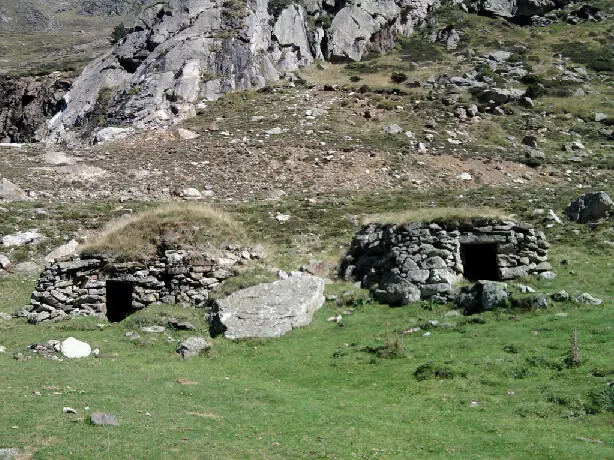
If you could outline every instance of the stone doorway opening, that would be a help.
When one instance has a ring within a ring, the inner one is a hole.
[[[470,281],[487,280],[495,281],[499,280],[497,262],[497,252],[496,243],[476,243],[472,244],[461,244],[460,248],[462,261],[464,270],[463,271],[464,278]]]
[[[123,320],[133,312],[132,303],[133,291],[134,287],[132,282],[119,280],[108,280],[106,283],[106,303],[107,317],[110,322],[118,322]]]

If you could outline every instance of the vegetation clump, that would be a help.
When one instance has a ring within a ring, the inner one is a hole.
[[[112,45],[114,45],[118,43],[128,35],[130,31],[129,30],[124,24],[125,23],[120,23],[114,27],[109,40]]]
[[[377,223],[384,224],[394,224],[416,222],[448,222],[478,218],[490,218],[494,219],[507,220],[513,217],[497,209],[485,207],[481,208],[464,207],[454,208],[441,207],[443,208],[422,208],[399,212],[390,212],[368,216],[363,220],[363,224]]]
[[[119,260],[142,261],[150,260],[167,250],[182,249],[216,251],[230,244],[246,244],[247,240],[243,227],[229,215],[208,205],[188,203],[173,203],[155,209],[142,212],[130,217],[120,219],[112,222],[89,244],[84,248],[83,253],[103,253],[115,257]]]
[[[443,380],[452,379],[454,376],[453,371],[447,367],[443,366],[436,365],[433,361],[428,361],[417,368],[413,374],[417,381],[423,381],[433,379],[438,379]]]

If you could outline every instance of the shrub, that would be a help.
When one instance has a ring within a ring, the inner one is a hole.
[[[408,38],[400,38],[397,42],[396,48],[404,55],[403,59],[418,63],[429,61],[436,61],[442,58],[442,51],[439,47],[419,36],[413,36]]]
[[[582,359],[579,351],[578,340],[577,329],[573,329],[570,346],[570,349],[567,356],[565,357],[564,362],[565,366],[569,368],[574,368],[580,366],[582,363]]]
[[[435,366],[432,360],[422,365],[417,368],[413,375],[418,381],[422,381],[436,378],[441,379],[452,379],[454,375],[451,369],[443,366]]]
[[[371,88],[367,85],[362,85],[358,90],[359,93],[363,94],[371,92]]]
[[[601,391],[594,393],[592,397],[594,403],[600,411],[605,412],[614,412],[614,385],[609,385],[608,387]]]
[[[525,92],[525,96],[534,99],[544,96],[548,93],[544,85],[537,83],[533,83],[528,86]]]
[[[81,251],[85,254],[102,253],[116,256],[118,260],[139,261],[148,261],[167,249],[220,250],[229,244],[247,244],[247,238],[242,226],[227,214],[208,205],[191,203],[173,203],[155,209],[142,212],[128,218],[121,218],[112,222]]]
[[[402,72],[393,72],[391,75],[390,80],[394,83],[395,83],[399,84],[404,82],[408,79],[408,75],[406,73]]]
[[[116,25],[112,32],[110,39],[110,43],[114,45],[118,43],[128,35],[129,31],[125,26],[124,23],[119,23],[121,24]]]
[[[362,78],[360,76],[356,75],[352,75],[350,78],[350,81],[353,82],[359,82]]]
[[[377,109],[381,109],[390,111],[395,109],[397,104],[393,101],[387,100],[383,100],[379,102],[378,102],[376,106]]]

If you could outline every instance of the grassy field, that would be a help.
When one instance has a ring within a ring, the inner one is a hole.
[[[348,308],[329,303],[317,315],[313,324],[277,340],[232,342],[216,338],[210,356],[183,361],[175,354],[176,340],[186,333],[147,335],[136,344],[123,337],[123,332],[140,321],[101,326],[89,319],[36,328],[19,322],[2,329],[2,342],[9,352],[0,356],[2,367],[0,445],[24,447],[36,459],[72,458],[404,458],[431,457],[480,458],[613,458],[612,414],[593,412],[591,394],[606,390],[606,382],[614,377],[614,361],[611,355],[613,313],[610,300],[605,307],[579,307],[569,304],[539,312],[519,314],[510,312],[483,315],[480,322],[445,316],[448,306],[428,310],[418,304],[398,309],[355,301],[352,315],[343,317],[343,328],[325,318]],[[58,362],[30,356],[23,348],[31,342],[71,336],[87,341],[105,353],[118,353],[117,357]],[[400,338],[403,348],[395,360],[377,351],[403,331],[434,319],[452,323],[452,328],[431,328],[429,337],[422,331]],[[577,327],[583,366],[570,370],[561,365],[569,349],[569,336]],[[109,411],[122,421],[119,428],[92,427],[86,423],[88,412]],[[434,377],[419,381],[415,376],[418,367],[430,362],[446,378]],[[17,290],[25,302],[28,286],[3,281],[2,292]],[[77,415],[62,414],[65,405],[77,409]],[[346,291],[349,286],[333,285],[330,292]],[[20,350],[27,359],[17,360],[11,356]],[[178,379],[188,379],[193,385],[179,384]]]
[[[613,414],[594,401],[597,394],[607,397],[608,382],[614,380],[613,334],[614,274],[610,265],[614,250],[606,244],[611,232],[607,224],[592,231],[583,226],[568,224],[548,230],[551,263],[559,276],[556,280],[522,280],[542,292],[588,292],[606,301],[597,308],[561,302],[543,311],[498,311],[469,318],[446,315],[454,306],[422,303],[394,309],[369,301],[365,293],[347,284],[330,284],[326,292],[342,300],[328,301],[309,327],[297,330],[280,339],[231,342],[223,338],[215,338],[209,355],[184,361],[174,352],[181,337],[209,332],[202,311],[166,306],[153,307],[115,325],[95,318],[32,326],[20,320],[0,324],[0,344],[8,350],[0,356],[0,402],[1,408],[0,447],[23,447],[27,458],[49,459],[132,458],[136,459],[359,458],[614,458]],[[313,206],[289,199],[274,205],[293,216],[285,226],[270,222],[270,205],[242,205],[231,213],[266,244],[280,249],[270,263],[283,262],[291,268],[303,257],[341,254],[360,221],[347,219],[355,213],[361,216],[431,202],[459,206],[449,193],[438,196],[370,196],[331,200]],[[60,362],[44,359],[25,350],[29,344],[72,336],[88,342],[110,357]],[[484,188],[467,197],[475,206],[486,205],[527,216],[531,207],[523,208],[527,197]],[[0,311],[11,312],[27,302],[34,283],[15,278],[0,279]],[[167,316],[181,316],[198,326],[198,332],[168,331],[162,334],[141,333],[142,339],[133,342],[123,335],[144,325],[165,324]],[[120,428],[90,427],[88,413],[107,410],[120,418]],[[569,368],[565,364],[573,328],[578,331],[581,366]],[[542,196],[542,204],[559,209],[573,190]],[[326,319],[337,314],[344,316],[340,325]],[[446,327],[430,326],[429,319],[450,324]],[[63,406],[75,408],[77,415],[62,413]],[[404,330],[421,326],[421,331],[403,335]]]

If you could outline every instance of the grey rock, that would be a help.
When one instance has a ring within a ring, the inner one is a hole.
[[[125,337],[131,340],[137,340],[141,339],[141,336],[137,333],[133,331],[129,331],[125,333],[124,336]]]
[[[45,256],[45,260],[48,261],[64,258],[75,254],[80,244],[74,239],[66,244],[58,247]]]
[[[4,270],[6,271],[10,270],[10,269],[12,265],[10,260],[6,255],[2,254],[0,254],[0,270]]]
[[[546,296],[542,294],[536,294],[529,296],[518,299],[514,298],[512,300],[512,306],[518,308],[533,309],[531,310],[540,309],[544,309],[548,308],[549,304],[548,300]]]
[[[554,272],[550,271],[545,271],[547,272],[543,272],[538,275],[539,278],[551,280],[556,279],[557,275]]]
[[[574,296],[574,301],[577,303],[581,303],[589,305],[601,305],[603,302],[603,300],[596,298],[591,295],[587,293],[582,293]]]
[[[503,104],[519,100],[524,94],[524,90],[515,89],[495,88],[491,88],[480,92],[479,99],[481,102],[488,103],[491,101],[497,104]]]
[[[382,132],[393,135],[399,134],[403,132],[403,130],[399,125],[395,124],[391,124],[383,128]]]
[[[507,290],[507,284],[498,282],[488,281],[479,281],[470,287],[462,287],[455,300],[457,307],[463,310],[465,315],[469,315],[491,310],[507,305],[509,298],[509,294]]]
[[[570,296],[566,291],[562,290],[551,294],[551,296],[550,296],[553,301],[558,302],[565,302],[570,300]]]
[[[181,321],[175,318],[169,318],[168,321],[169,324],[172,328],[180,330],[196,330],[197,328],[191,323],[187,321]]]
[[[186,339],[181,342],[177,351],[181,356],[185,359],[192,357],[199,356],[201,352],[207,350],[212,346],[206,341],[206,339],[202,337],[193,336]]]
[[[390,272],[388,274],[383,276],[378,288],[373,293],[374,298],[380,302],[392,306],[400,306],[419,301],[421,297],[421,293],[419,288],[408,280]]]
[[[596,122],[600,122],[604,121],[608,119],[608,115],[607,115],[603,113],[595,113],[594,119]]]
[[[90,417],[90,424],[98,426],[121,426],[116,416],[112,414],[108,413],[98,412],[93,412]]]
[[[214,303],[210,317],[213,334],[223,333],[226,337],[232,339],[254,337],[278,337],[298,327],[306,326],[311,322],[314,312],[324,304],[325,300],[323,293],[325,284],[323,279],[308,275],[293,277],[271,283],[262,284],[238,291],[223,299],[218,300]]]
[[[105,143],[111,141],[124,138],[130,135],[135,130],[128,128],[107,127],[98,131],[95,135],[95,142],[99,144]]]
[[[4,312],[0,312],[0,320],[3,321],[9,321],[12,319],[12,315],[9,314]]]
[[[26,244],[36,244],[46,238],[36,230],[28,230],[30,231],[19,232],[3,236],[0,240],[1,244],[6,247],[17,246],[22,246]]]
[[[165,327],[163,326],[153,325],[155,326],[150,326],[140,327],[141,331],[149,333],[161,333],[165,331]]]
[[[7,179],[3,178],[0,182],[0,200],[9,201],[21,201],[27,199],[27,194],[19,187]]]
[[[468,0],[468,4],[470,11],[474,11],[486,15],[518,20],[524,22],[536,16],[542,16],[557,8],[561,8],[570,3],[572,0]],[[546,25],[550,23],[541,24],[539,23],[535,25]]]
[[[439,30],[436,35],[434,41],[440,43],[444,44],[448,49],[452,50],[457,48],[460,41],[460,35],[458,31],[452,26],[448,26],[444,28]]]
[[[585,223],[607,217],[614,207],[614,203],[607,193],[601,191],[599,192],[590,192],[581,196],[569,204],[565,212],[568,217],[573,221],[581,223]]]
[[[17,460],[21,458],[22,452],[22,450],[18,448],[0,448],[0,460]]]

